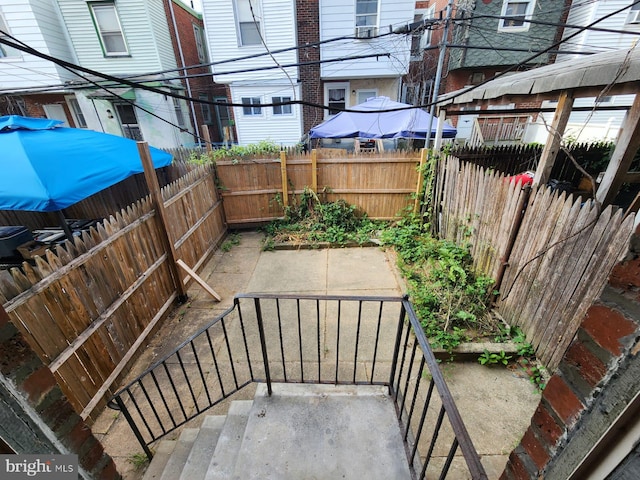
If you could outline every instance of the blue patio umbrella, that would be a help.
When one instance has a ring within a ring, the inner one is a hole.
[[[135,141],[125,138],[90,130],[60,127],[61,121],[17,116],[2,116],[0,120],[0,163],[2,170],[0,177],[0,210],[21,210],[47,212],[59,211],[144,170]],[[167,166],[172,162],[172,155],[154,148],[150,148],[152,160],[155,168]]]
[[[434,137],[436,132],[439,120],[420,108],[414,108],[388,112],[378,112],[382,110],[390,110],[400,108],[410,107],[410,105],[393,101],[387,97],[382,96],[372,98],[352,108],[359,112],[341,112],[319,125],[312,128],[309,134],[310,138],[369,138],[373,139],[396,138],[409,138],[426,139],[430,129],[430,137]],[[443,129],[443,138],[454,138],[457,132],[454,127],[444,124]]]

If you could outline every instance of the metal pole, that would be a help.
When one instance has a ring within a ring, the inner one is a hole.
[[[431,132],[440,85],[444,61],[448,39],[448,35],[450,23],[451,23],[452,11],[454,0],[449,0],[446,13],[446,22],[443,31],[443,37],[440,44],[438,63],[432,93],[431,103],[429,112],[431,117],[429,121],[429,127],[425,147],[430,149],[431,141]]]

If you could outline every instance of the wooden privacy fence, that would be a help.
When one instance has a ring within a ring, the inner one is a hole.
[[[13,322],[56,377],[62,389],[78,413],[86,419],[103,406],[106,398],[113,392],[111,388],[176,298],[176,288],[151,200],[147,196],[73,241],[46,252],[46,258],[36,258],[35,265],[24,264],[23,270],[16,268],[0,273],[0,300]],[[217,197],[212,167],[201,166],[161,190],[170,227],[169,235],[180,258],[193,269],[206,260],[226,231],[220,201]]]
[[[342,199],[367,213],[369,217],[377,219],[392,219],[413,203],[410,196],[416,192],[418,180],[418,166],[421,160],[420,152],[387,152],[376,154],[354,154],[343,151],[324,152],[320,149],[307,153],[281,153],[280,158],[271,159],[257,158],[218,161],[216,166],[227,221],[230,226],[270,221],[282,216],[284,206],[293,204],[306,186],[328,201]]]
[[[627,251],[634,223],[634,216],[623,217],[622,210],[608,207],[602,213],[594,203],[555,192],[545,186],[530,191],[494,173],[451,157],[439,161],[435,182],[433,223],[441,237],[463,243],[470,242],[476,270],[497,279],[501,291],[497,309],[509,324],[520,326],[536,350],[538,358],[550,369],[555,369],[575,334],[587,310],[602,291],[612,268]]]

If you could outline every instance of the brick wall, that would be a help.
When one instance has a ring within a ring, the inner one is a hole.
[[[193,11],[179,3],[173,2],[173,11],[178,31],[184,59],[184,66],[198,65],[201,63],[198,57],[197,45],[193,27],[194,24],[204,30],[203,20],[198,16],[194,15]],[[213,101],[215,96],[227,97],[225,86],[214,83],[210,74],[189,79],[192,97],[197,99],[202,95],[206,95],[208,100]],[[168,4],[173,0],[165,0],[165,11],[169,25],[169,29],[176,58],[176,62],[179,67],[183,66],[181,61],[176,34],[171,17],[171,12]],[[212,119],[210,131],[212,141],[217,142],[222,140],[215,119],[215,110],[211,105]],[[200,103],[194,103],[196,118],[191,120],[198,124],[198,130],[204,123]],[[186,70],[188,75],[206,74],[210,72],[209,67],[199,67]],[[186,87],[186,80],[182,79],[182,84]],[[180,75],[185,74],[181,70]],[[192,116],[191,110],[188,116]]]
[[[298,59],[300,63],[320,60],[320,46],[305,47],[306,44],[319,42],[319,0],[296,0],[297,41],[299,46],[298,53]],[[323,104],[323,89],[320,79],[320,64],[304,65],[299,67],[299,74],[302,85],[302,101],[317,104]],[[303,117],[303,129],[305,133],[323,120],[324,114],[323,110],[316,107],[303,105],[302,109]]]
[[[586,455],[589,449],[605,432],[593,432],[594,418],[606,410],[601,406],[608,397],[614,397],[618,409],[622,410],[633,393],[639,388],[640,380],[633,380],[628,384],[621,384],[625,371],[631,372],[629,365],[636,361],[640,332],[640,262],[639,251],[632,252],[633,257],[618,264],[610,275],[609,282],[599,300],[592,305],[585,316],[579,330],[556,371],[544,389],[540,403],[521,442],[511,454],[500,480],[517,480],[539,478],[564,478]],[[607,412],[609,417],[602,430],[617,416],[615,412]],[[640,228],[637,228],[632,245],[640,238]],[[628,391],[629,399],[619,394],[618,390]]]
[[[78,464],[95,478],[104,480],[121,478],[111,457],[105,452],[102,446],[89,427],[74,410],[60,390],[52,373],[42,363],[10,320],[4,309],[0,307],[0,373],[14,385],[25,400],[35,411],[56,437],[70,452],[78,455]],[[11,438],[6,438],[7,443],[15,449],[11,442]],[[17,453],[35,453],[18,451]]]

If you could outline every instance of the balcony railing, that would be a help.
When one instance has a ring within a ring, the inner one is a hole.
[[[457,462],[456,471],[466,470],[471,479],[487,479],[485,472],[411,304],[406,298],[297,295],[242,294],[235,297],[234,305],[117,393],[110,402],[110,406],[122,412],[147,455],[152,456],[149,445],[253,382],[265,382],[270,395],[272,382],[358,385],[386,385],[395,406],[411,470],[415,478],[446,478],[452,464]],[[443,444],[448,455],[435,458],[436,444],[441,452]]]

